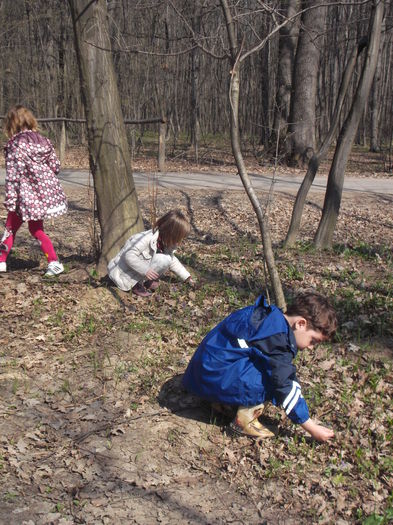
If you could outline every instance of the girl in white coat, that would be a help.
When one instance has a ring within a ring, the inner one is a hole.
[[[190,273],[186,269],[174,255],[175,249],[190,232],[190,222],[180,210],[172,210],[157,220],[154,228],[131,236],[117,255],[108,263],[108,274],[110,278],[121,290],[126,291],[132,290],[134,294],[144,297],[150,296],[159,284],[159,279],[168,269],[174,272],[181,280],[193,283]]]

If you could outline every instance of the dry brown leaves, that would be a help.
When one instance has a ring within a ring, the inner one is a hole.
[[[178,252],[199,281],[193,290],[168,277],[149,301],[138,299],[90,278],[93,224],[89,196],[73,189],[70,193],[70,214],[46,227],[68,269],[57,281],[42,280],[44,261],[25,229],[20,230],[10,263],[10,272],[0,276],[0,299],[2,307],[2,351],[0,357],[0,461],[3,483],[0,504],[0,514],[10,516],[9,523],[176,523],[181,522],[198,523],[351,523],[374,512],[382,516],[388,507],[392,480],[391,448],[393,415],[390,398],[392,383],[391,350],[392,260],[385,248],[392,244],[393,211],[381,201],[344,199],[335,239],[341,246],[338,252],[316,253],[306,248],[319,218],[322,197],[313,197],[307,205],[301,233],[302,245],[290,252],[276,251],[284,287],[289,292],[311,286],[335,298],[344,325],[339,340],[314,352],[302,351],[297,368],[313,415],[337,431],[333,444],[317,445],[288,423],[279,410],[270,407],[265,420],[277,428],[278,438],[261,443],[229,437],[224,430],[225,423],[207,405],[185,393],[180,378],[190,356],[207,330],[234,309],[250,303],[265,289],[258,230],[251,207],[241,192],[191,192],[159,191],[158,214],[179,206],[189,213],[193,228],[189,239]],[[283,238],[289,221],[293,197],[275,196],[270,209],[272,233],[277,245]],[[149,195],[141,193],[142,208],[149,209]]]

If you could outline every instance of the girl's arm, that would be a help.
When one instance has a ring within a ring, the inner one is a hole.
[[[56,175],[59,173],[60,169],[60,162],[57,156],[54,148],[51,142],[47,139],[51,148],[51,152],[47,159],[46,158],[46,162],[49,167],[55,174]]]
[[[175,273],[181,280],[186,281],[187,279],[191,279],[191,275],[190,274],[187,270],[181,263],[178,259],[177,257],[173,256],[172,259],[169,269]]]
[[[8,211],[15,211],[16,209],[19,191],[19,185],[21,172],[25,169],[25,162],[22,155],[18,155],[16,159],[17,152],[17,148],[7,148],[5,156],[6,175],[5,184],[5,206]]]

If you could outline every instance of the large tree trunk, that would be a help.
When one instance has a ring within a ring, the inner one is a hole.
[[[371,90],[370,105],[371,118],[370,119],[370,152],[380,152],[379,133],[379,120],[381,107],[382,103],[381,96],[382,64],[382,53],[384,28],[382,28],[381,35],[381,40],[379,56],[373,81]]]
[[[252,185],[246,168],[241,150],[240,142],[239,119],[240,75],[240,66],[241,62],[238,59],[237,43],[234,22],[227,0],[220,0],[226,23],[228,37],[230,49],[231,65],[232,66],[229,97],[231,116],[231,141],[232,149],[235,160],[244,188],[256,214],[261,234],[263,245],[263,249],[274,295],[276,305],[285,310],[286,304],[278,271],[275,262],[271,239],[267,213],[263,211],[261,205]]]
[[[299,28],[298,19],[295,20],[285,25],[280,29],[279,36],[279,50],[278,63],[277,84],[276,99],[273,130],[271,145],[275,148],[278,139],[279,143],[278,151],[282,150],[281,142],[286,136],[289,119],[292,85],[292,78],[294,67],[294,62]],[[298,0],[289,0],[283,3],[282,15],[289,19],[296,14],[297,8]]]
[[[321,0],[302,0],[302,9],[309,8],[301,16],[301,27],[296,54],[293,84],[294,88],[291,100],[291,108],[289,132],[289,139],[291,146],[290,163],[295,164],[304,164],[311,156],[315,149],[316,99],[320,53],[319,37],[323,34],[325,25],[326,11],[325,3]]]
[[[200,78],[199,80],[200,70],[200,51],[198,47],[193,47],[191,54],[191,144],[194,149],[195,160],[198,164],[199,160],[199,148],[201,132],[200,131],[200,99],[199,86]],[[201,19],[200,10],[197,5],[194,5],[194,10],[192,18],[192,29],[194,33],[198,35],[200,31]]]
[[[98,216],[101,229],[101,252],[98,260],[97,269],[99,275],[104,275],[109,261],[121,247],[130,235],[143,229],[132,173],[130,156],[111,53],[105,0],[68,0],[72,15],[82,91],[87,121],[90,163],[97,197]]]
[[[370,24],[369,37],[369,44],[366,57],[351,109],[339,136],[333,160],[329,174],[322,216],[314,240],[316,247],[321,248],[327,248],[331,246],[334,232],[340,208],[345,169],[358,127],[370,90],[374,75],[378,57],[384,8],[384,3],[379,0],[375,0]]]
[[[326,156],[339,124],[341,112],[354,71],[357,59],[362,51],[366,46],[368,42],[368,38],[362,38],[357,46],[353,51],[346,67],[338,94],[330,128],[318,152],[309,160],[307,172],[297,194],[292,214],[290,226],[284,243],[284,247],[288,247],[294,244],[300,227],[305,201],[316,174],[322,161]]]

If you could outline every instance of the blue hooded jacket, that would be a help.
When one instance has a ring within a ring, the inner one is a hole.
[[[297,353],[296,341],[292,330],[280,309],[267,303],[264,297],[260,296],[254,305],[246,307],[231,314],[206,335],[193,356],[186,370],[183,380],[184,386],[191,392],[211,402],[221,402],[234,405],[253,406],[269,401],[277,406],[281,406],[292,421],[300,424],[309,419],[309,412],[296,376],[296,368],[292,362]]]

